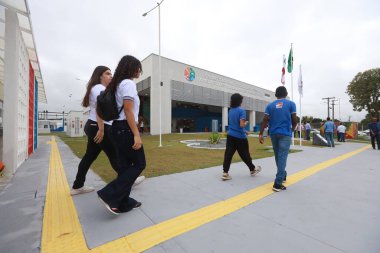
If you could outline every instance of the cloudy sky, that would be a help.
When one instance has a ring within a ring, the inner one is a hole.
[[[361,120],[366,112],[354,112],[345,91],[348,84],[358,72],[380,67],[380,1],[376,0],[315,1],[235,0],[165,0],[161,7],[161,55],[166,57],[248,83],[274,91],[280,84],[283,53],[288,56],[291,42],[293,44],[295,69],[293,74],[294,90],[294,100],[299,106],[299,97],[296,86],[301,63],[304,86],[304,95],[302,99],[302,114],[325,118],[327,114],[327,105],[321,98],[328,97],[340,98],[340,112],[337,104],[335,117],[344,120]],[[158,53],[158,14],[157,9],[144,18],[142,14],[157,5],[155,0],[64,0],[29,0],[33,26],[48,101],[48,105],[42,105],[39,109],[57,110],[80,109],[80,102],[84,94],[86,82],[97,65],[105,65],[114,70],[122,55],[131,54],[142,60],[151,53]],[[285,86],[290,90],[291,76],[287,73]]]

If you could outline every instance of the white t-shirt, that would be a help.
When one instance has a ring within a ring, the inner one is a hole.
[[[138,123],[138,118],[140,102],[137,91],[135,82],[129,79],[125,79],[118,85],[117,90],[115,95],[118,108],[118,110],[120,110],[123,104],[124,100],[129,100],[133,102],[133,111],[136,124]],[[124,120],[126,119],[125,115],[124,110],[122,110],[119,115],[118,121],[119,120]]]
[[[89,114],[89,119],[93,121],[97,121],[96,114],[96,110],[97,98],[100,93],[100,92],[105,90],[105,86],[101,84],[95,84],[91,89],[89,100],[90,113]],[[112,121],[106,122],[106,121],[103,123],[110,125],[112,125]]]
[[[345,133],[346,131],[346,127],[344,125],[340,125],[337,127],[337,131],[341,133]]]

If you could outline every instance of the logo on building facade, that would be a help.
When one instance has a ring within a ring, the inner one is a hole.
[[[184,77],[185,75],[186,80],[191,81],[193,81],[195,78],[195,72],[192,68],[188,67],[187,67],[184,72]]]

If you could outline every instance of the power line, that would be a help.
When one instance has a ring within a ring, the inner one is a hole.
[[[330,100],[335,99],[335,97],[329,97],[325,98],[322,98],[322,100],[327,100],[327,114],[329,118],[330,116]]]

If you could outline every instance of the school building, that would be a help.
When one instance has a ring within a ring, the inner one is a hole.
[[[266,105],[275,99],[274,92],[218,74],[193,66],[163,57],[161,57],[161,87],[159,80],[159,55],[151,54],[142,61],[143,73],[136,81],[141,103],[140,106],[140,114],[145,118],[145,131],[155,135],[160,133],[160,104],[161,106],[161,133],[187,132],[224,131],[228,123],[228,112],[231,94],[238,93],[244,96],[242,107],[246,110],[248,123],[247,129],[251,131],[262,121]]]
[[[0,164],[6,167],[0,166],[0,174],[11,176],[17,169],[34,151],[38,146],[37,136],[38,120],[38,103],[47,103],[43,81],[39,64],[35,41],[34,39],[29,8],[26,0],[14,0],[10,1],[0,1]]]

